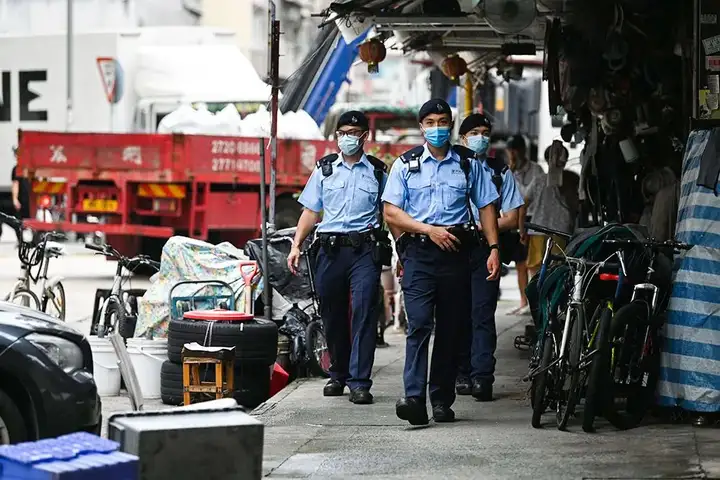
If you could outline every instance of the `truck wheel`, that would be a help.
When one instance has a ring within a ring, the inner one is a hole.
[[[171,362],[182,363],[181,355],[183,346],[187,343],[197,342],[202,345],[212,346],[235,347],[236,357],[236,362],[255,363],[267,367],[275,362],[277,355],[278,329],[276,324],[272,321],[259,319],[243,322],[211,322],[179,319],[171,321],[168,330],[168,357]]]
[[[275,226],[277,230],[294,227],[297,226],[298,221],[302,212],[302,205],[296,200],[289,196],[284,196],[277,199],[276,204],[276,213]]]

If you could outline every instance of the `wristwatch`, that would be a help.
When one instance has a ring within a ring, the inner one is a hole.
[[[499,245],[497,244],[493,244],[489,246],[489,249],[492,250],[494,249],[499,251]]]

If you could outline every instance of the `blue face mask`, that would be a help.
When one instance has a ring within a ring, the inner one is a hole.
[[[450,127],[430,127],[424,129],[424,136],[428,143],[432,146],[438,148],[443,147],[449,141],[450,133]]]
[[[479,155],[483,155],[487,152],[489,144],[489,138],[482,135],[473,136],[467,137],[468,147],[469,148]]]
[[[353,155],[358,152],[361,146],[360,141],[360,137],[357,137],[349,135],[344,135],[338,139],[337,143],[340,150],[343,154],[348,156]]]

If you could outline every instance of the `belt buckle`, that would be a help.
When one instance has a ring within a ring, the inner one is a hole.
[[[328,238],[328,244],[331,248],[336,246],[337,240],[337,236],[335,235],[330,235]]]

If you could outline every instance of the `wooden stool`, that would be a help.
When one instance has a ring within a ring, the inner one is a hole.
[[[183,370],[183,385],[184,405],[191,405],[191,393],[215,393],[215,399],[232,398],[234,390],[234,369],[235,347],[204,347],[196,343],[184,345],[182,352]],[[202,365],[214,365],[215,371],[215,382],[202,382],[200,375],[200,367]]]

